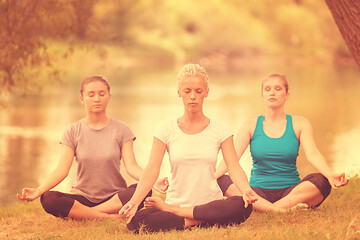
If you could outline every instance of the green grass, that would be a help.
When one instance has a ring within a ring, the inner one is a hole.
[[[316,210],[297,211],[279,214],[273,213],[253,213],[244,224],[220,228],[214,227],[206,229],[195,228],[188,230],[154,234],[134,234],[127,230],[125,221],[121,219],[115,220],[86,220],[82,221],[58,219],[44,212],[38,200],[31,203],[25,203],[19,202],[0,208],[0,239],[31,239],[35,240],[76,239],[99,239],[103,240],[112,239],[202,239],[210,240],[215,239],[307,239],[360,239],[360,177],[355,177],[350,180],[349,185],[341,189],[332,192],[327,200]]]

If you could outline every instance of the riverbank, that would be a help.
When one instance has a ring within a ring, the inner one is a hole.
[[[102,240],[113,239],[205,239],[209,240],[214,239],[307,239],[360,239],[360,216],[359,212],[360,206],[360,176],[351,178],[349,185],[344,188],[333,191],[329,197],[318,210],[297,211],[282,214],[268,213],[253,213],[249,219],[243,224],[235,226],[230,226],[226,228],[216,228],[202,229],[194,228],[190,230],[182,231],[174,231],[166,233],[152,234],[148,235],[144,233],[137,235],[133,234],[128,231],[124,220],[120,219],[116,221],[110,220],[89,220],[79,221],[58,219],[44,212],[38,200],[31,203],[25,203],[19,202],[0,208],[0,239],[81,239],[100,239]]]

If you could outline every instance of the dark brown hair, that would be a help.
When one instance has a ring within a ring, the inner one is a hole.
[[[80,93],[82,97],[83,93],[85,85],[86,85],[91,82],[99,81],[104,83],[107,87],[109,94],[110,92],[110,86],[107,80],[101,76],[97,75],[93,75],[95,76],[90,76],[83,79],[80,86]]]

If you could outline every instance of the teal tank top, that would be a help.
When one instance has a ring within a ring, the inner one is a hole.
[[[296,161],[299,149],[299,142],[293,129],[292,118],[290,115],[286,115],[287,121],[286,129],[283,135],[279,138],[270,138],[264,133],[263,124],[264,116],[259,116],[257,120],[257,124],[250,143],[250,150],[253,160],[253,167],[251,171],[250,186],[267,189],[279,189],[292,186],[300,182],[299,174],[297,170]]]

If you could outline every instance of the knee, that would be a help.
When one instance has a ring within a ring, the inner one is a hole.
[[[138,184],[135,184],[131,185],[126,189],[122,191],[118,192],[118,196],[123,205],[125,205],[132,197],[136,189],[137,185]],[[152,191],[151,189],[144,199],[140,204],[138,208],[138,210],[142,209],[144,206],[144,201],[147,197],[151,197],[152,195]]]
[[[252,204],[249,204],[246,209],[245,207],[245,203],[242,196],[234,196],[230,198],[228,198],[228,199],[233,207],[233,211],[231,211],[234,216],[234,220],[235,218],[237,223],[241,223],[248,219],[251,214],[253,210],[253,208]]]
[[[44,193],[43,194],[40,199],[43,208],[47,213],[51,214],[56,217],[67,217],[68,214],[74,202],[74,200],[70,199],[65,199],[65,202],[60,192],[52,191],[48,191]]]
[[[217,180],[217,182],[223,194],[223,196],[225,196],[229,188],[229,187],[233,185],[233,183],[230,177],[228,176],[230,175],[224,175],[220,177]]]
[[[331,187],[332,188],[328,180],[325,176],[320,173],[312,173],[305,177],[304,180],[307,180],[314,184],[321,193],[322,194],[324,199],[327,198],[331,191]]]
[[[127,228],[131,231],[137,233],[138,233],[141,225],[141,220],[143,219],[139,218],[138,214],[139,213],[135,214],[130,222],[130,223],[127,224]]]
[[[47,191],[41,195],[40,201],[44,210],[49,213],[50,209],[52,209],[55,204],[57,197],[56,198],[56,193],[51,191]]]
[[[131,231],[138,233],[140,229],[146,229],[146,230],[150,227],[147,225],[151,224],[151,217],[150,217],[155,211],[155,209],[143,209],[141,210],[140,210],[135,214],[130,222],[130,223],[127,224],[127,228]]]
[[[218,225],[223,226],[231,224],[239,224],[243,222],[248,219],[252,211],[252,204],[245,208],[245,204],[243,198],[240,196],[234,196],[228,198],[224,200],[217,200],[204,205],[196,206],[193,213],[194,215],[194,219],[202,221],[210,225],[214,225],[214,224]]]
[[[178,216],[169,212],[162,211],[157,209],[142,209],[136,213],[131,222],[127,225],[128,229],[138,234],[140,230],[144,230],[147,232],[151,232],[168,231],[173,229],[180,230],[184,229],[184,218]]]

